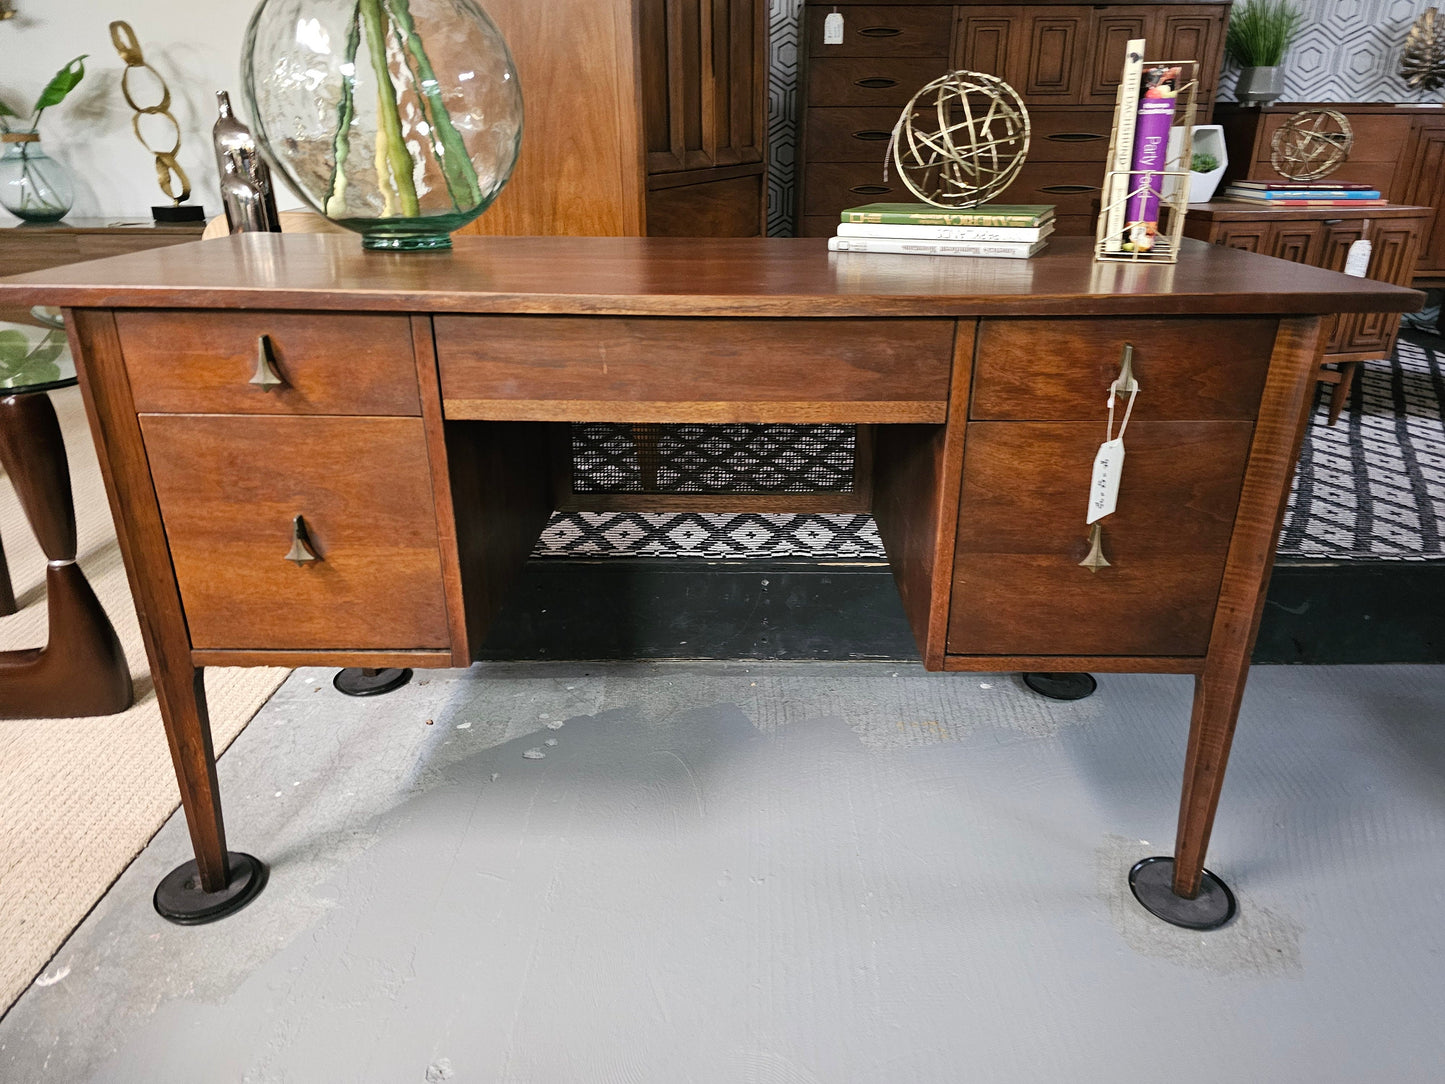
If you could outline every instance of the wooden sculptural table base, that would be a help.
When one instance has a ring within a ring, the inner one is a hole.
[[[466,238],[453,252],[413,256],[364,253],[350,237],[249,234],[0,282],[0,301],[66,305],[196,858],[166,879],[156,902],[175,921],[201,921],[232,911],[261,889],[264,866],[227,848],[201,673],[206,666],[466,667],[555,505],[549,461],[555,423],[770,422],[875,425],[872,509],[924,664],[929,670],[1186,673],[1196,679],[1174,856],[1138,865],[1130,878],[1139,900],[1167,920],[1204,929],[1228,919],[1233,899],[1203,865],[1320,352],[1322,314],[1418,308],[1419,293],[1186,240],[1177,266],[1094,265],[1087,240],[1059,239],[1032,261],[829,255],[819,239]],[[1090,559],[1084,512],[1108,394],[1127,355],[1142,389],[1128,430],[1129,464],[1102,539],[1107,568]]]
[[[0,463],[10,478],[47,560],[46,583],[49,625],[48,643],[44,647],[0,653],[0,718],[55,718],[109,715],[125,710],[132,703],[133,691],[128,665],[115,631],[76,561],[77,538],[67,459],[54,408],[44,390],[0,395]]]

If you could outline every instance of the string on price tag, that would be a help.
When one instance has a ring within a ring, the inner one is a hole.
[[[1139,390],[1139,382],[1132,375],[1132,347],[1126,344],[1124,365],[1119,378],[1111,383],[1107,400],[1108,416],[1106,427],[1106,439],[1100,446],[1095,458],[1089,493],[1086,524],[1094,524],[1115,511],[1125,455],[1124,438]],[[1117,396],[1121,392],[1128,394],[1129,398],[1117,435],[1113,434]]]

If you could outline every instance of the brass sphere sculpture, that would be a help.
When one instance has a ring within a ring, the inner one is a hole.
[[[1281,176],[1298,181],[1309,181],[1325,177],[1346,161],[1353,144],[1352,128],[1347,118],[1340,112],[1328,109],[1302,110],[1290,118],[1275,132],[1271,142],[1271,165]]]
[[[1030,124],[1027,107],[1012,86],[992,74],[956,70],[923,86],[904,107],[890,139],[889,156],[905,186],[920,200],[942,208],[967,208],[982,204],[1002,193],[1021,171],[1029,146]]]

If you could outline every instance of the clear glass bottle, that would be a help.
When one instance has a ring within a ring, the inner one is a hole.
[[[268,159],[298,194],[328,218],[363,234],[363,247],[378,249],[449,248],[451,233],[490,206],[510,176],[518,154],[522,128],[522,99],[515,68],[502,35],[472,0],[262,0],[249,25],[242,58],[243,87],[255,134]]]
[[[67,169],[45,154],[36,131],[20,131],[0,134],[5,150],[0,157],[0,205],[26,222],[52,222],[60,219],[72,208],[74,197],[73,186]]]

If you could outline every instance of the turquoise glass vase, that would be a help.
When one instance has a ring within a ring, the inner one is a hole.
[[[510,177],[521,145],[523,106],[516,71],[504,39],[482,10],[469,0],[263,0],[250,20],[242,60],[243,88],[257,139],[271,165],[305,201],[328,218],[361,234],[366,249],[419,250],[451,247],[450,233],[485,211]]]
[[[0,155],[0,205],[24,221],[37,223],[58,221],[71,209],[73,202],[73,187],[67,170],[43,151],[37,133],[32,131],[5,132],[1,138],[5,150]]]

